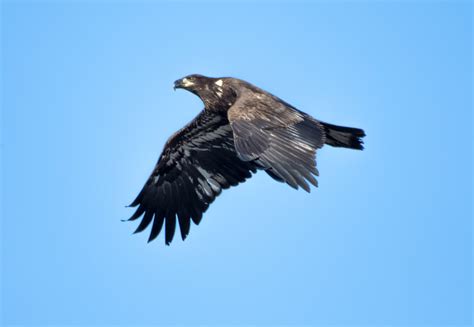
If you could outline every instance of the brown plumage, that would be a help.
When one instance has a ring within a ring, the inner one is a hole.
[[[183,241],[189,233],[191,220],[197,225],[201,221],[202,215],[222,190],[243,182],[258,170],[263,170],[276,180],[286,183],[296,189],[300,187],[309,192],[309,184],[317,185],[318,172],[315,159],[316,150],[326,144],[333,146],[363,150],[362,139],[366,135],[361,129],[338,126],[321,122],[302,112],[280,99],[244,81],[233,78],[210,78],[199,75],[191,75],[175,82],[175,88],[183,88],[199,96],[204,103],[205,107],[194,120],[170,137],[149,179],[131,206],[139,206],[129,220],[134,220],[143,217],[135,232],[141,232],[151,224],[150,241],[157,237],[164,226],[166,245],[170,244],[173,238],[177,219]]]

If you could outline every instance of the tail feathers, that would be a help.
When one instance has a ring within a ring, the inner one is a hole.
[[[337,147],[341,147],[360,150],[364,148],[362,139],[365,135],[365,133],[362,129],[340,126],[330,124],[322,122],[320,122],[323,126],[325,130],[326,138],[325,143],[332,146]]]

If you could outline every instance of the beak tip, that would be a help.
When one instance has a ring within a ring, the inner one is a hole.
[[[175,90],[181,87],[181,82],[180,80],[176,80],[173,85],[173,89]]]

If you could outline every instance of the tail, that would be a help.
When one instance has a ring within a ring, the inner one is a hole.
[[[365,136],[365,132],[361,129],[334,125],[323,122],[319,122],[323,125],[325,131],[326,137],[325,143],[332,146],[337,147],[342,147],[352,149],[363,150],[363,142],[362,138]]]

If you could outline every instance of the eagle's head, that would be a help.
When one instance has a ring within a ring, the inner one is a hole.
[[[174,82],[174,89],[181,88],[189,91],[197,95],[204,103],[207,110],[219,111],[226,110],[235,102],[236,95],[230,84],[227,82],[228,78],[212,78],[197,74],[193,74],[185,77]]]

